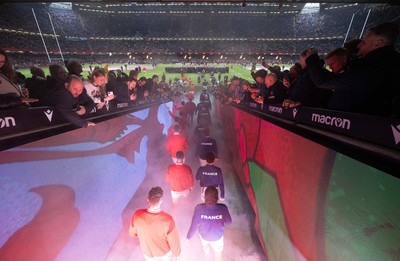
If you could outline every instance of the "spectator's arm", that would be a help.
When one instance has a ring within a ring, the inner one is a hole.
[[[92,111],[95,106],[95,104],[92,98],[87,94],[86,89],[83,89],[83,91],[79,98],[80,98],[79,104],[84,107],[85,107],[86,113],[87,114],[88,114]]]
[[[6,108],[23,104],[22,98],[21,97],[14,94],[0,94],[0,108]]]
[[[72,106],[69,102],[65,100],[61,97],[53,97],[53,99],[55,99],[53,103],[55,108],[56,108],[65,119],[75,125],[81,127],[85,127],[89,126],[87,121],[83,119],[74,112]]]

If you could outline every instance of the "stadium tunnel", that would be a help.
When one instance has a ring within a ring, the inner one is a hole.
[[[233,225],[225,230],[224,260],[397,260],[396,251],[398,247],[400,194],[398,139],[398,122],[388,122],[381,118],[379,131],[386,134],[387,141],[367,136],[371,118],[367,116],[307,108],[289,109],[273,106],[262,112],[251,108],[213,102],[213,122],[211,133],[219,144],[221,156],[216,164],[222,168],[226,185],[226,204],[232,213]],[[25,111],[1,111],[1,136],[0,181],[1,207],[0,260],[140,260],[141,254],[137,239],[128,237],[128,226],[134,209],[146,207],[146,194],[149,188],[158,185],[164,188],[166,200],[162,207],[166,212],[172,211],[168,185],[164,180],[167,167],[173,162],[165,150],[166,133],[172,121],[167,109],[173,110],[173,100],[164,104],[155,102],[137,107],[117,108],[104,115],[93,116],[90,120],[98,123],[92,128],[77,128],[63,121],[54,109],[48,107],[32,108]],[[196,239],[188,245],[183,244],[195,204],[200,203],[199,188],[197,183],[188,203],[174,214],[182,242],[182,259],[203,259],[200,241]],[[199,165],[195,157],[193,143],[185,158],[195,173]]]

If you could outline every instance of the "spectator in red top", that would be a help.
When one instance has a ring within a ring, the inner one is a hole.
[[[166,177],[166,181],[171,183],[171,191],[172,201],[173,207],[176,206],[180,197],[187,197],[190,191],[193,189],[194,181],[193,175],[190,166],[184,163],[185,157],[184,159],[184,154],[181,150],[176,153],[177,162],[169,166]]]
[[[174,125],[174,131],[173,135],[169,136],[167,140],[166,147],[166,151],[170,152],[173,162],[175,163],[177,162],[176,153],[179,151],[183,151],[181,152],[185,153],[187,148],[189,148],[189,145],[187,140],[185,136],[180,133],[180,129],[179,125]]]

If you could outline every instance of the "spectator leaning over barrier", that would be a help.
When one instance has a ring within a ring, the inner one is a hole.
[[[152,78],[147,79],[147,81],[145,85],[144,86],[144,92],[148,91],[147,92],[149,97],[150,96],[153,95],[156,91],[158,88],[158,84],[159,76],[157,75],[153,75]],[[145,96],[146,98],[146,95]]]
[[[294,65],[290,67],[288,75],[284,75],[282,81],[283,85],[286,87],[286,91],[289,98],[291,95],[291,93],[292,87],[298,79],[301,74],[302,74],[303,70],[300,64],[299,63],[295,63]]]
[[[252,70],[251,75],[252,77],[255,81],[254,87],[260,90],[263,89],[264,85],[263,87],[265,80],[266,75],[267,77],[268,72],[266,70],[262,69],[259,70],[254,73]]]
[[[320,76],[326,78],[335,77],[335,75],[345,73],[349,70],[349,54],[346,49],[342,48],[337,48],[327,54],[325,58],[325,62],[331,70],[331,71],[324,69],[319,69]],[[326,106],[327,109],[336,110],[351,110],[350,106],[351,93],[346,90],[334,90],[329,98],[328,102]],[[311,71],[311,75],[314,79],[316,76],[312,68]]]
[[[89,96],[94,102],[98,110],[101,110],[105,104],[109,101],[114,99],[116,97],[110,92],[108,96],[105,89],[105,85],[107,82],[107,78],[104,71],[100,69],[95,69],[92,73],[90,79],[91,80],[84,81],[84,88],[86,89],[87,93]]]
[[[277,65],[272,66],[267,63],[264,61],[262,64],[262,66],[268,69],[271,73],[275,73],[278,79],[278,80],[282,80],[283,78],[283,74],[281,70],[281,67]]]
[[[325,58],[326,65],[331,69],[332,73],[337,74],[342,73],[348,68],[349,62],[349,58],[350,60],[349,54],[347,50],[343,48],[336,48],[327,54]]]
[[[134,90],[137,84],[137,83],[136,79],[129,77],[125,75],[125,76],[122,77],[116,80],[114,86],[113,84],[115,98],[118,103],[123,103],[127,102],[134,101],[137,99],[137,95],[135,91]]]
[[[399,74],[400,66],[400,54],[396,52],[393,45],[397,38],[399,33],[398,25],[391,23],[384,23],[369,29],[358,46],[360,59],[353,60],[350,64],[349,69],[340,74],[328,75],[321,70],[318,66],[318,54],[312,50],[308,51],[306,62],[310,68],[310,73],[313,80],[319,88],[330,89],[334,90],[334,94],[330,100],[330,104],[334,103],[334,109],[355,112],[400,117],[400,78]]]
[[[248,82],[249,81],[243,80],[240,84],[242,88],[242,92],[241,90],[240,95],[235,101],[236,103],[241,105],[246,106],[251,102],[254,101],[251,96],[250,86],[252,85]]]
[[[259,96],[255,101],[261,104],[281,104],[287,96],[287,94],[285,88],[282,83],[277,77],[275,73],[271,73],[267,75],[265,79],[266,91],[264,92],[265,96]]]
[[[84,89],[82,80],[78,76],[74,75],[69,75],[66,80],[63,86],[57,87],[52,89],[47,95],[44,99],[44,104],[55,107],[61,114],[64,118],[73,124],[80,127],[94,126],[95,124],[80,117],[81,116],[89,113],[94,107],[94,103],[92,99],[88,96],[85,89]]]
[[[306,63],[306,59],[308,54],[309,49],[304,49],[300,54],[299,58],[299,62],[303,70],[296,81],[292,85],[289,98],[284,100],[282,104],[283,107],[294,107],[302,105],[304,106],[319,107],[325,104],[331,92],[330,90],[324,90],[318,89],[311,78],[308,66]],[[317,65],[321,70],[323,67],[323,61],[319,60]],[[312,50],[316,49],[310,48]]]

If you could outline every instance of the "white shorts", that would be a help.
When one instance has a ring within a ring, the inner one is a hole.
[[[187,189],[185,190],[180,192],[171,190],[172,203],[175,204],[176,204],[179,198],[182,197],[187,197],[189,194],[189,189]]]
[[[144,256],[146,261],[171,261],[173,260],[173,256],[171,252],[169,252],[163,256],[157,257],[149,257],[145,255]]]
[[[209,250],[210,245],[212,249],[216,252],[222,252],[224,244],[223,237],[223,236],[219,239],[216,241],[208,241],[203,239],[200,234],[200,237],[204,251],[206,252],[210,251]]]

